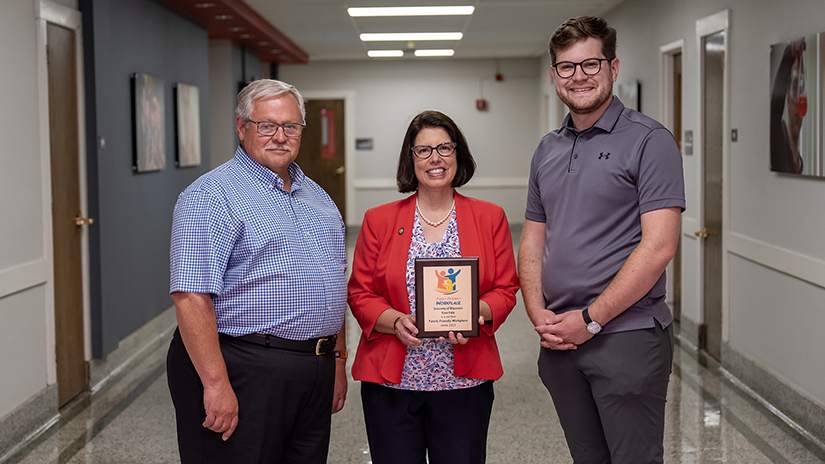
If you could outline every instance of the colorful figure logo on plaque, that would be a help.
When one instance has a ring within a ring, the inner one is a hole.
[[[457,284],[456,277],[462,270],[455,270],[449,267],[448,271],[440,270],[442,271],[435,270],[436,276],[438,283],[435,290],[444,295],[450,295],[457,292]]]

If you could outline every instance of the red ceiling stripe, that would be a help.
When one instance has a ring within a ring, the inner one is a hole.
[[[181,13],[206,27],[209,39],[228,39],[240,44],[253,52],[264,62],[276,62],[282,64],[305,64],[309,62],[308,54],[254,10],[241,0],[160,0]],[[212,6],[202,7],[195,6],[207,4]],[[229,17],[226,19],[219,19],[219,17]]]

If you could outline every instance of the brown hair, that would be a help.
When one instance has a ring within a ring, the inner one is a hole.
[[[450,117],[438,111],[424,111],[415,116],[408,127],[400,152],[396,179],[399,192],[404,193],[412,192],[418,190],[418,180],[415,174],[413,155],[411,149],[419,132],[425,128],[434,128],[439,127],[445,130],[456,145],[455,153],[457,164],[457,171],[452,183],[452,188],[461,187],[471,179],[475,171],[476,165],[464,136],[460,129]],[[435,152],[432,156],[436,156]]]
[[[590,37],[600,39],[602,44],[602,53],[606,59],[613,60],[616,56],[616,46],[617,34],[615,29],[609,26],[603,18],[592,16],[582,16],[569,19],[559,26],[550,38],[549,45],[549,52],[551,59],[551,64],[556,64],[556,53],[568,48],[580,40]]]

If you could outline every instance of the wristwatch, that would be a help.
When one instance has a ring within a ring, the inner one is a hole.
[[[602,330],[602,326],[597,322],[593,321],[590,317],[588,312],[589,308],[585,308],[582,313],[582,316],[586,325],[587,331],[592,334],[598,334]]]
[[[343,350],[337,350],[333,351],[335,358],[340,359],[346,360],[348,356],[347,354],[347,350],[345,349],[341,349]]]

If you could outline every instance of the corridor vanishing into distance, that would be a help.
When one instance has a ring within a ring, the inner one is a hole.
[[[790,464],[825,463],[825,450],[802,430],[794,428],[772,412],[770,406],[761,403],[714,361],[677,339],[667,405],[665,439],[665,464],[691,463]],[[165,354],[174,328],[170,328],[163,340],[140,353],[126,369],[94,395],[86,393],[63,409],[58,423],[7,457],[1,463],[141,464],[178,462],[173,405],[166,385]],[[495,399],[489,431],[487,462],[491,464],[572,463],[549,395],[537,375],[538,338],[520,302],[497,334],[505,375],[495,385]],[[351,380],[345,409],[333,417],[329,464],[367,464],[370,460],[360,403],[359,383]],[[348,315],[348,343],[351,365],[360,332],[352,316]],[[357,231],[348,232],[350,257]],[[514,241],[517,247],[518,233],[514,229]]]

